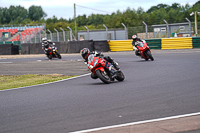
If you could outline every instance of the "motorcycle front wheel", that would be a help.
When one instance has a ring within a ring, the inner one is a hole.
[[[96,72],[96,76],[103,82],[107,84],[111,83],[112,82],[110,78],[106,72],[104,71],[97,70]]]
[[[60,59],[62,58],[60,54],[57,52],[56,53],[56,54],[59,60]]]
[[[118,71],[117,74],[117,76],[115,77],[118,81],[122,81],[126,78],[125,77],[122,71]]]
[[[152,62],[154,59],[150,51],[147,51],[146,53],[147,57],[151,59]]]

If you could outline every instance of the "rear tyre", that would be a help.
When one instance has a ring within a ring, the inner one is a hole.
[[[104,71],[103,72],[99,70],[96,71],[96,76],[103,82],[107,84],[111,83],[111,80],[107,73]]]
[[[50,59],[52,59],[52,55],[50,55],[46,56]]]
[[[118,81],[122,81],[126,78],[125,77],[122,71],[118,71],[117,74],[117,76],[115,77]]]
[[[154,59],[150,51],[147,51],[146,53],[147,57],[151,59],[151,61],[154,61]]]

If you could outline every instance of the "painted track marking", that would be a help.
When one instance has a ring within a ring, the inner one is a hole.
[[[156,122],[161,121],[174,119],[179,118],[188,117],[198,115],[200,115],[200,112],[196,112],[198,113],[194,113],[181,115],[168,117],[155,119],[149,120],[147,120],[135,122],[123,124],[110,126],[97,128],[85,130],[80,131],[70,132],[71,133],[84,133],[98,131],[107,129],[116,128],[127,126],[137,125],[140,124],[144,124],[152,122]]]

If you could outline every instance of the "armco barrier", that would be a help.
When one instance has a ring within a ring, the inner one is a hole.
[[[147,39],[145,40],[150,48],[151,49],[161,49],[161,39]]]
[[[193,48],[192,43],[192,37],[186,37],[184,38],[167,38],[161,39],[161,43],[162,45],[161,44],[162,49],[189,49]]]
[[[111,51],[132,51],[133,49],[132,44],[132,40],[112,40],[108,41],[109,46]]]
[[[108,41],[110,48],[111,51],[131,51],[133,50],[132,41],[133,40],[110,40],[112,41]],[[161,39],[146,39],[146,41],[148,44],[151,50],[152,49],[161,49]]]
[[[200,37],[192,37],[192,42],[193,48],[200,48]]]

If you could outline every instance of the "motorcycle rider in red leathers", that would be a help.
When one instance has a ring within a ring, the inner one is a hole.
[[[137,47],[138,42],[144,42],[146,40],[143,40],[137,37],[137,35],[133,35],[132,37],[133,39],[132,43],[133,47],[133,50],[135,50],[135,54],[136,56],[140,56],[140,53]]]
[[[118,63],[114,61],[114,60],[109,57],[111,56],[105,56],[101,53],[95,52],[97,51],[91,52],[90,51],[88,48],[83,48],[80,53],[81,53],[82,56],[84,60],[84,62],[88,64],[88,59],[91,54],[95,55],[97,57],[102,57],[107,61],[105,66],[103,67],[106,69],[110,71],[113,77],[114,74],[115,76],[115,74],[119,68]],[[95,76],[92,72],[91,77],[93,78]]]

